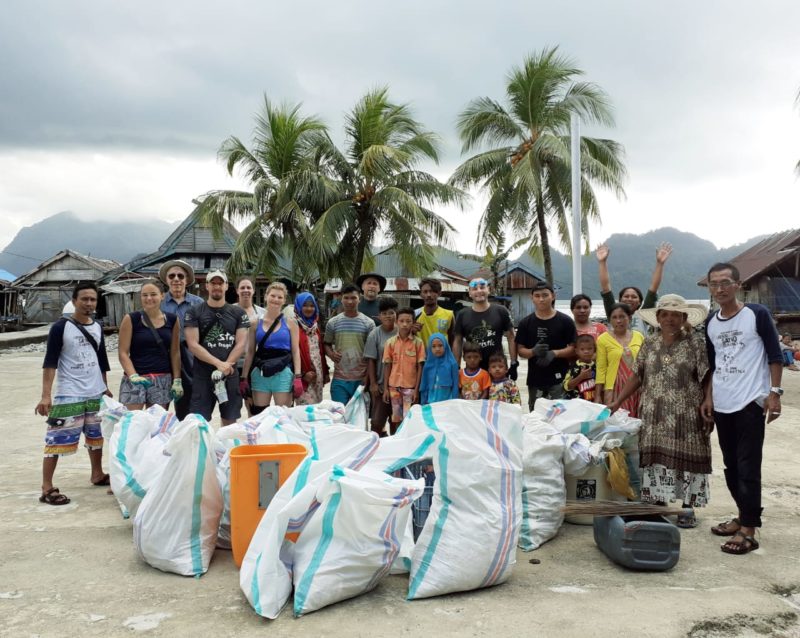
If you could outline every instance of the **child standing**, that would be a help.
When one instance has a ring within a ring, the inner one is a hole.
[[[425,364],[423,367],[420,388],[420,403],[424,405],[441,401],[459,398],[459,369],[451,350],[447,339],[443,333],[435,332],[429,338]]]
[[[480,367],[482,357],[480,347],[473,342],[468,341],[464,343],[462,352],[465,362],[465,369],[460,371],[459,380],[461,398],[468,400],[472,400],[487,399],[491,383],[491,379],[488,372]]]
[[[521,405],[521,399],[519,390],[514,380],[510,379],[508,375],[509,370],[505,356],[502,352],[498,352],[490,356],[488,361],[489,373],[491,380],[491,385],[488,395],[488,399],[511,404]]]
[[[425,348],[420,338],[410,333],[414,322],[414,314],[412,308],[402,308],[397,313],[396,325],[398,333],[387,340],[383,353],[385,386],[384,401],[392,405],[391,434],[395,433],[399,424],[415,402],[418,402],[422,368],[425,358]]]
[[[566,397],[570,399],[579,398],[593,402],[595,397],[595,390],[596,364],[595,360],[596,346],[594,337],[590,334],[581,334],[576,338],[575,351],[578,358],[568,369],[564,382],[564,387],[566,391]]]
[[[383,401],[385,387],[385,374],[383,358],[386,342],[393,336],[397,334],[397,329],[395,325],[398,302],[390,297],[382,297],[379,302],[379,317],[381,324],[373,329],[370,333],[365,344],[364,357],[367,361],[368,367],[369,391],[371,396],[370,417],[372,430],[382,436],[386,436],[386,426],[391,414],[391,407]]]

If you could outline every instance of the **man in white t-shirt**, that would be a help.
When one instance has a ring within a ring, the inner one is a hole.
[[[110,369],[101,325],[93,319],[98,299],[98,288],[92,283],[79,283],[74,289],[72,297],[74,311],[70,316],[59,319],[50,328],[43,368],[42,397],[35,409],[36,414],[48,417],[44,451],[42,493],[39,500],[50,505],[66,505],[71,500],[54,486],[52,482],[59,456],[74,454],[77,450],[82,432],[90,456],[92,484],[99,486],[109,485],[109,475],[102,471],[102,456],[103,440],[98,413],[102,394],[112,395],[107,387],[106,373]],[[54,380],[56,385],[54,398],[52,392]]]
[[[718,263],[711,267],[707,277],[709,289],[720,309],[707,318],[706,331],[709,362],[712,373],[701,410],[705,419],[715,421],[725,469],[726,484],[737,505],[739,516],[711,528],[713,534],[732,537],[720,547],[724,553],[745,554],[758,548],[759,544],[754,537],[755,529],[761,527],[761,467],[765,425],[781,415],[781,390],[782,360],[777,332],[768,308],[758,304],[744,304],[736,297],[741,285],[738,269],[730,263]]]

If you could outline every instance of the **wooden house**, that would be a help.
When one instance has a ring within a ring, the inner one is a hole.
[[[762,304],[771,310],[781,332],[790,332],[796,339],[800,334],[800,228],[771,235],[728,261],[738,268],[742,285],[739,295],[741,301]],[[707,281],[705,277],[697,284],[707,287]]]
[[[16,279],[12,284],[22,299],[23,308],[21,314],[23,324],[31,325],[51,323],[61,317],[63,308],[71,299],[74,286],[79,282],[98,282],[105,273],[120,266],[118,262],[84,255],[68,249],[61,251],[24,275]],[[97,312],[98,317],[104,316],[103,300],[99,300]]]

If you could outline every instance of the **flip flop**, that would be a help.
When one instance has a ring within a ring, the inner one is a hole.
[[[59,488],[53,487],[43,493],[39,498],[40,502],[55,506],[65,505],[70,503],[70,499],[65,495],[60,493]]]
[[[110,485],[110,475],[106,473],[103,476],[99,481],[91,481],[94,486],[106,486]]]
[[[749,536],[739,533],[737,533],[729,540],[721,546],[721,551],[729,554],[738,555],[742,555],[759,549],[759,544],[753,536]]]

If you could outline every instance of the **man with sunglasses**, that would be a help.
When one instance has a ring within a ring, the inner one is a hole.
[[[192,378],[194,358],[186,344],[184,332],[184,321],[187,310],[204,302],[202,298],[187,292],[187,287],[193,284],[195,280],[193,268],[183,260],[170,260],[160,267],[159,276],[163,283],[167,285],[168,289],[161,304],[161,311],[176,314],[180,319],[181,384],[183,389],[183,395],[174,402],[175,415],[181,420],[188,414],[192,391]]]
[[[726,484],[738,508],[738,516],[710,528],[714,535],[732,537],[720,547],[724,553],[745,554],[758,548],[759,544],[754,536],[756,528],[761,528],[761,470],[765,425],[780,417],[781,411],[781,394],[782,360],[778,335],[769,310],[764,305],[740,302],[737,296],[741,286],[739,270],[731,263],[717,263],[710,268],[707,277],[709,290],[719,309],[707,317],[706,334],[709,364],[712,372],[706,382],[705,398],[701,406],[701,413],[712,429],[715,422],[725,469]]]
[[[481,367],[488,371],[488,360],[492,354],[503,351],[502,342],[503,335],[507,337],[510,361],[510,377],[516,381],[518,365],[513,323],[509,312],[503,305],[489,303],[489,283],[485,278],[477,277],[469,282],[468,293],[473,303],[471,308],[465,308],[456,314],[452,350],[459,367],[461,363],[462,345],[466,340],[477,344],[481,351]]]

